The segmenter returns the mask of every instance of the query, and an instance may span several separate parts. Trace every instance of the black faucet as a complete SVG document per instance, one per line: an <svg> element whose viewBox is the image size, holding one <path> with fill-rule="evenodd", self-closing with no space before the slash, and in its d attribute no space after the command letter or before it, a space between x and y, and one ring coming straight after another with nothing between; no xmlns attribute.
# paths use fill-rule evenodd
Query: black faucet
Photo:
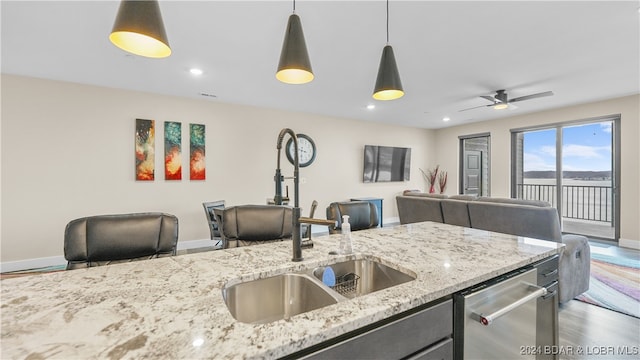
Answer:
<svg viewBox="0 0 640 360"><path fill-rule="evenodd" d="M331 226L337 226L337 221L324 220L320 219L301 218L301 210L299 206L299 165L298 142L297 135L290 128L283 128L278 136L277 143L277 166L275 176L275 190L274 203L281 206L283 201L282 192L282 182L284 178L281 173L280 164L280 156L283 140L285 135L289 134L293 140L295 152L294 157L294 173L293 177L294 183L294 206L292 210L292 232L293 254L292 261L298 262L303 260L302 253L302 244L300 223L315 224L319 224Z"/></svg>

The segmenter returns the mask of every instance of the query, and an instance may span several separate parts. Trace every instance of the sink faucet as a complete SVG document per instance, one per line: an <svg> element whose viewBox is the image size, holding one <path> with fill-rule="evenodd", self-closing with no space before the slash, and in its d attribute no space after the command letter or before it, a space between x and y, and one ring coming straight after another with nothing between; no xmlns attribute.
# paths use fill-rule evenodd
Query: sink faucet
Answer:
<svg viewBox="0 0 640 360"><path fill-rule="evenodd" d="M280 164L280 154L284 137L288 134L293 140L295 152L294 157L294 173L293 177L294 183L294 206L292 210L292 229L293 257L291 261L298 262L303 260L302 254L301 223L314 224L330 225L337 226L337 221L307 218L301 218L301 210L299 206L299 164L298 143L297 135L290 128L283 128L278 136L277 143L277 166L274 178L275 182L275 190L274 203L277 205L282 205L283 198L282 195L282 182L284 178L281 173Z"/></svg>

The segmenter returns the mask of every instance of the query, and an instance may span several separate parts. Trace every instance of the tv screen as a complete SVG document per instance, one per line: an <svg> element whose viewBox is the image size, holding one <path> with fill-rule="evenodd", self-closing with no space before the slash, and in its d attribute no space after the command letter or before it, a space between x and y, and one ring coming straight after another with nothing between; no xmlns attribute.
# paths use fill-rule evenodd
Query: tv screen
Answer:
<svg viewBox="0 0 640 360"><path fill-rule="evenodd" d="M377 182L410 181L410 172L411 148L365 145L364 154L364 163L363 180L365 183L370 182Z"/></svg>

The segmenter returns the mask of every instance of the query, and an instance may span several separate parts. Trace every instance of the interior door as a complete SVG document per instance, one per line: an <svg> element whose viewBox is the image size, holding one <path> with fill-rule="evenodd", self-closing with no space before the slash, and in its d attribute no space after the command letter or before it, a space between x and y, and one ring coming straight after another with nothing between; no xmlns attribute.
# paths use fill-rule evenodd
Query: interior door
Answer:
<svg viewBox="0 0 640 360"><path fill-rule="evenodd" d="M464 153L463 176L464 180L464 194L475 195L481 195L482 173L482 152L475 150L465 150Z"/></svg>

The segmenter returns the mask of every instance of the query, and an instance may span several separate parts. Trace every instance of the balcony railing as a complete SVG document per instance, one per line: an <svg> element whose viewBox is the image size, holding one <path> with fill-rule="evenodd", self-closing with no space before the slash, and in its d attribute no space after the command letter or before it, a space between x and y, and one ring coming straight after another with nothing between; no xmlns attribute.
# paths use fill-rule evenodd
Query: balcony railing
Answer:
<svg viewBox="0 0 640 360"><path fill-rule="evenodd" d="M611 186L593 186L571 185L562 185L562 217L574 219L608 222L611 223L613 218L612 205L613 194ZM553 207L557 207L557 194L555 185L517 184L518 198L529 200L541 200L551 203Z"/></svg>

